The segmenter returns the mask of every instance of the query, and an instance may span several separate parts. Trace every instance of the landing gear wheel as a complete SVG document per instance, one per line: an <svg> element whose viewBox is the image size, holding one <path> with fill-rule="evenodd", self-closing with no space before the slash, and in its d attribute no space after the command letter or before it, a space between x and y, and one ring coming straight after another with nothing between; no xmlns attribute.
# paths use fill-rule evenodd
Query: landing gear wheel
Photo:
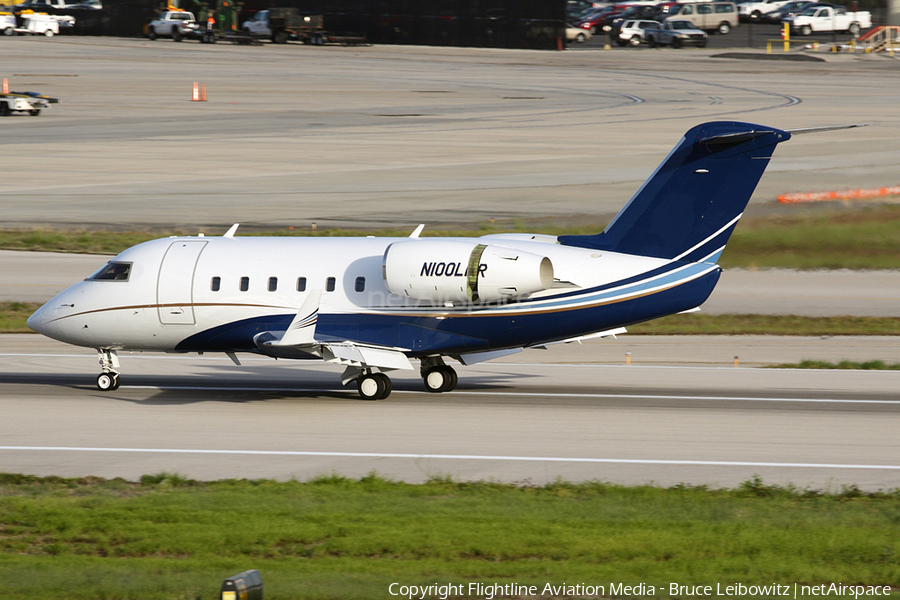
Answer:
<svg viewBox="0 0 900 600"><path fill-rule="evenodd" d="M425 384L426 390L432 393L441 393L449 391L455 388L458 378L455 372L452 368L445 365L441 365L428 370L423 378Z"/></svg>
<svg viewBox="0 0 900 600"><path fill-rule="evenodd" d="M103 391L112 391L118 389L120 384L119 373L110 372L108 373L102 373L98 375L96 383L98 390Z"/></svg>
<svg viewBox="0 0 900 600"><path fill-rule="evenodd" d="M384 398L386 387L385 381L386 377L382 378L382 373L362 375L357 381L359 395L365 400L376 400Z"/></svg>
<svg viewBox="0 0 900 600"><path fill-rule="evenodd" d="M378 400L385 399L391 394L392 390L392 381L386 374L382 373L377 373L373 376L380 378L384 385L384 390Z"/></svg>

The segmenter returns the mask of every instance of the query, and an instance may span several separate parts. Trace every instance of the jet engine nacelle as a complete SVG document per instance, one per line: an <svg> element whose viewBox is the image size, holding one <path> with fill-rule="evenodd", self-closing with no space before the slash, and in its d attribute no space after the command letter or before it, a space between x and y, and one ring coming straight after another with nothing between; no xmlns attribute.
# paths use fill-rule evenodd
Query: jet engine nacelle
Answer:
<svg viewBox="0 0 900 600"><path fill-rule="evenodd" d="M383 276L388 291L402 297L435 302L471 303L492 302L520 297L550 288L554 279L552 263L547 257L500 246L453 240L411 240L392 243L385 251L383 262Z"/></svg>

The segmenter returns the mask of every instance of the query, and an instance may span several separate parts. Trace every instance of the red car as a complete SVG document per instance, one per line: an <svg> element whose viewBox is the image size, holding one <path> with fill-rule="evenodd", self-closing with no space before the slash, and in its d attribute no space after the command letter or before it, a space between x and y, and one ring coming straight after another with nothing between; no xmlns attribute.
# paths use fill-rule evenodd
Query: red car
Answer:
<svg viewBox="0 0 900 600"><path fill-rule="evenodd" d="M595 12L591 13L585 18L573 24L577 27L589 31L592 35L602 31L603 26L610 25L617 15L624 11L625 7L610 6L602 8Z"/></svg>

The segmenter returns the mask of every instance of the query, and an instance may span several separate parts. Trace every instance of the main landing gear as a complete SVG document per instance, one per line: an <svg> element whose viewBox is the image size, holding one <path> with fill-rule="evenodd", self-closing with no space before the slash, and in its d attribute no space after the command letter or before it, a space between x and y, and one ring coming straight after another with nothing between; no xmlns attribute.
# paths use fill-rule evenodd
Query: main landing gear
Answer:
<svg viewBox="0 0 900 600"><path fill-rule="evenodd" d="M379 400L387 398L392 390L392 384L390 379L385 373L375 372L368 368L349 367L342 377L342 381L346 386L355 381L361 398L365 400ZM427 391L434 393L451 392L457 385L458 377L454 369L446 365L441 357L428 357L421 359L420 373Z"/></svg>
<svg viewBox="0 0 900 600"><path fill-rule="evenodd" d="M106 349L97 349L98 357L102 372L97 376L97 388L101 391L110 391L118 389L120 385L120 380L119 373L113 369L119 369L119 364L117 355L115 351Z"/></svg>
<svg viewBox="0 0 900 600"><path fill-rule="evenodd" d="M456 387L458 380L458 376L453 368L445 365L442 358L438 357L427 357L422 359L420 369L420 373L422 377L427 391L434 393L440 393L452 391Z"/></svg>

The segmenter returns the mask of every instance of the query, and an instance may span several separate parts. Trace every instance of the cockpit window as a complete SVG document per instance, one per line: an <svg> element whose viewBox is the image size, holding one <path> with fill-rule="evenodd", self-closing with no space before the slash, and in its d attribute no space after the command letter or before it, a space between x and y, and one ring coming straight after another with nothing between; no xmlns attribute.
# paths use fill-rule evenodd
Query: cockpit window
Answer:
<svg viewBox="0 0 900 600"><path fill-rule="evenodd" d="M110 262L93 275L88 279L95 281L101 280L114 281L128 281L130 274L132 263L116 262Z"/></svg>

